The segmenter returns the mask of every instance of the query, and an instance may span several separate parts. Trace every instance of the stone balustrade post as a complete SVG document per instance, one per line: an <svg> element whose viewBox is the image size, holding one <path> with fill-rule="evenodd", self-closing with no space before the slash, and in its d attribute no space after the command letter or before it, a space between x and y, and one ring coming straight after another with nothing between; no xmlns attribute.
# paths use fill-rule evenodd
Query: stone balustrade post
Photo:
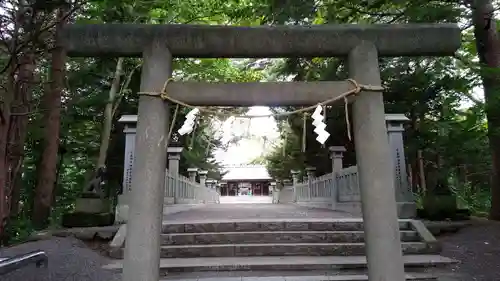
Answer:
<svg viewBox="0 0 500 281"><path fill-rule="evenodd" d="M294 170L291 171L292 176L293 186L293 201L296 202L297 200L297 192L296 187L299 183L299 177L300 171Z"/></svg>
<svg viewBox="0 0 500 281"><path fill-rule="evenodd" d="M211 189L214 187L215 181L216 180L210 179L206 179L206 186Z"/></svg>
<svg viewBox="0 0 500 281"><path fill-rule="evenodd" d="M294 186L298 184L299 182L299 177L300 171L294 170L291 171L293 184Z"/></svg>
<svg viewBox="0 0 500 281"><path fill-rule="evenodd" d="M270 182L270 187L269 185L270 190L270 194L271 194L273 199L272 202L273 204L277 204L278 203L277 198L278 200L278 194L277 194L278 192L276 188L277 183L275 182Z"/></svg>
<svg viewBox="0 0 500 281"><path fill-rule="evenodd" d="M196 182L196 178L198 170L198 168L197 168L191 167L193 168L188 168L187 170L189 178L191 182Z"/></svg>
<svg viewBox="0 0 500 281"><path fill-rule="evenodd" d="M332 161L332 172L336 173L340 171L343 167L343 160L344 154L346 150L344 146L333 146L329 147L330 157Z"/></svg>
<svg viewBox="0 0 500 281"><path fill-rule="evenodd" d="M312 198L312 182L315 176L316 167L307 167L306 170L307 178L308 190L308 194L309 198Z"/></svg>
<svg viewBox="0 0 500 281"><path fill-rule="evenodd" d="M181 158L181 154L183 149L182 147L168 147L167 150L168 167L167 172L167 176L168 174L175 178L178 178L179 174L179 163ZM178 186L178 182L179 181L175 180L171 182L174 183L174 186L165 186L165 188L172 191L174 196L173 199L173 203L176 204L178 200L178 196L180 193L179 188L180 190L180 186ZM165 181L165 185L166 184L170 181Z"/></svg>
<svg viewBox="0 0 500 281"><path fill-rule="evenodd" d="M181 158L181 154L184 148L180 147L168 147L167 151L168 159L168 169L171 175L176 176L180 175L179 174L179 163Z"/></svg>
<svg viewBox="0 0 500 281"><path fill-rule="evenodd" d="M206 187L206 183L208 171L204 170L202 170L198 172L199 177L200 181L200 185Z"/></svg>

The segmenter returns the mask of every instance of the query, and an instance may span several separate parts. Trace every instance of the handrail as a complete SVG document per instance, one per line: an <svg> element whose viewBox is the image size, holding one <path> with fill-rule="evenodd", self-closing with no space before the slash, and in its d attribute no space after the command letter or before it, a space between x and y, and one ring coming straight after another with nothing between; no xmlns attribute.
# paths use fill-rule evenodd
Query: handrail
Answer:
<svg viewBox="0 0 500 281"><path fill-rule="evenodd" d="M15 270L26 266L32 263L36 263L36 267L40 267L42 266L46 268L48 265L48 257L44 251L35 251L30 253L16 256L11 258L8 258L4 260L0 260L0 275L3 275Z"/></svg>

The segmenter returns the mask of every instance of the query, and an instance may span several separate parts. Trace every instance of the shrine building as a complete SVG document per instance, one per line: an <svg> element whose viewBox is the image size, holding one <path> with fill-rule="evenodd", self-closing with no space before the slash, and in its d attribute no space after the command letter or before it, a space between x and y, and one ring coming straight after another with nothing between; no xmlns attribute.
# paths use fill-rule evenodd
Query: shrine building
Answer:
<svg viewBox="0 0 500 281"><path fill-rule="evenodd" d="M272 180L265 166L261 165L249 165L243 164L241 165L229 165L224 167L225 175L222 177L220 191L220 196L227 196L248 195L250 191L253 196L269 196L269 187Z"/></svg>

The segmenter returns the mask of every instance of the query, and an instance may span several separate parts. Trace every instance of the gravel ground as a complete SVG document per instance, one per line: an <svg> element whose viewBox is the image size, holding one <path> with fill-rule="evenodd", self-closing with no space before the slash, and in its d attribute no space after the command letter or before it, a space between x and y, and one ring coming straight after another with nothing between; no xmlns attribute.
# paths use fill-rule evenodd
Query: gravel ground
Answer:
<svg viewBox="0 0 500 281"><path fill-rule="evenodd" d="M86 246L82 241L70 237L66 238L53 238L49 240L40 241L27 243L4 249L0 249L0 257L6 257L23 254L33 251L42 250L47 253L49 260L49 264L47 269L41 268L37 268L33 265L17 270L6 275L0 276L0 281L101 281L116 281L121 280L121 274L115 274L100 267L108 262L108 260Z"/></svg>
<svg viewBox="0 0 500 281"><path fill-rule="evenodd" d="M470 226L465 228L454 234L438 237L443 244L443 251L441 255L459 260L459 264L453 266L454 271L462 276L460 281L496 281L500 280L500 222L479 221Z"/></svg>

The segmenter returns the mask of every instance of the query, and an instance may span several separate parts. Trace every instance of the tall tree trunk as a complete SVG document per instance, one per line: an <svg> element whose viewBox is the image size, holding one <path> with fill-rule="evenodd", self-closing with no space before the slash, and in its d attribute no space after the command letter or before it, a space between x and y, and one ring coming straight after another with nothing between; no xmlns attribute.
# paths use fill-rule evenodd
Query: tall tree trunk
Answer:
<svg viewBox="0 0 500 281"><path fill-rule="evenodd" d="M17 216L19 201L19 197L21 185L20 181L22 178L20 175L24 159L24 151L31 106L31 90L34 83L35 61L35 54L30 50L28 50L20 57L14 99L12 104L11 123L8 149L10 157L10 185L10 189L9 194L7 194L10 212L10 216Z"/></svg>
<svg viewBox="0 0 500 281"><path fill-rule="evenodd" d="M486 109L486 113L488 121L488 134L492 158L492 171L491 202L490 219L496 220L500 220L500 71L500 39L496 27L494 16L494 9L491 0L468 0L468 4L471 4L475 38L478 55L481 65L481 76L483 81Z"/></svg>
<svg viewBox="0 0 500 281"><path fill-rule="evenodd" d="M113 121L115 99L117 94L120 89L120 80L123 69L124 58L119 58L116 67L114 76L111 87L109 92L108 101L105 107L104 114L104 118L102 130L101 135L101 141L100 145L99 156L97 164L97 169L105 166L106 162L106 158L109 145Z"/></svg>
<svg viewBox="0 0 500 281"><path fill-rule="evenodd" d="M4 237L8 214L7 201L8 200L7 195L9 188L8 182L9 170L10 172L8 157L8 147L11 116L10 112L13 93L13 87L9 87L14 84L13 79L13 75L11 76L9 71L9 74L6 91L3 95L0 105L0 244Z"/></svg>
<svg viewBox="0 0 500 281"><path fill-rule="evenodd" d="M40 229L47 226L51 208L54 189L56 181L60 132L61 99L64 87L66 55L64 48L57 47L52 50L50 81L49 87L46 90L42 102L44 111L44 135L42 156L37 168L37 174L38 174L34 200L32 221L35 227ZM58 22L56 29L56 33L66 24L66 15L67 7L63 7L58 10L57 18Z"/></svg>

